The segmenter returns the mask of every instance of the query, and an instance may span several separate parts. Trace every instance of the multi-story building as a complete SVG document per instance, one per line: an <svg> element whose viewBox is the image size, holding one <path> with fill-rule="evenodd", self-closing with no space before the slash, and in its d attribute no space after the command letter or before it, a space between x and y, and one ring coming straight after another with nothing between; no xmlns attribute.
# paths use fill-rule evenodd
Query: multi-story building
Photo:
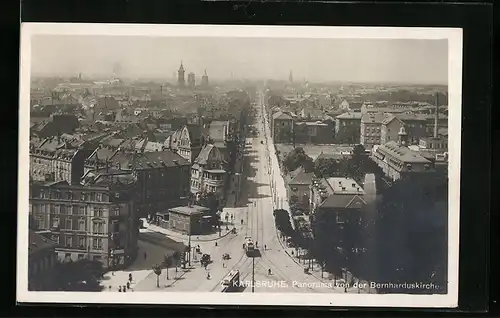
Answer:
<svg viewBox="0 0 500 318"><path fill-rule="evenodd" d="M29 231L28 254L29 252L28 261L28 291L44 291L53 290L53 278L55 266L58 262L57 254L55 250L58 244L32 230Z"/></svg>
<svg viewBox="0 0 500 318"><path fill-rule="evenodd" d="M294 122L293 118L289 114L278 111L272 115L271 130L274 143L291 143L293 140L294 126Z"/></svg>
<svg viewBox="0 0 500 318"><path fill-rule="evenodd" d="M312 122L308 121L309 122L294 122L294 141L297 143L324 144L330 144L334 142L335 130L333 121L316 121Z"/></svg>
<svg viewBox="0 0 500 318"><path fill-rule="evenodd" d="M68 133L68 134L73 132L80 126L78 119L75 115L71 114L51 114L49 118L38 123L32 127L31 126L30 132L35 135L41 138L46 138L63 134Z"/></svg>
<svg viewBox="0 0 500 318"><path fill-rule="evenodd" d="M290 203L297 202L301 202L309 205L310 187L314 174L310 172L306 172L303 167L300 167L290 173L287 177L287 188L288 200Z"/></svg>
<svg viewBox="0 0 500 318"><path fill-rule="evenodd" d="M139 217L146 217L150 215L154 215L158 212L166 212L169 208L185 204L188 200L190 189L190 163L178 154L170 150L147 152L140 153L136 152L118 152L114 157L110 158L110 164L121 170L130 170L137 178L137 195L135 203Z"/></svg>
<svg viewBox="0 0 500 318"><path fill-rule="evenodd" d="M234 124L230 121L211 121L208 130L208 134L209 142L217 147L217 149L221 152L224 161L229 162L229 151L227 146L227 142L229 142L235 137L234 130Z"/></svg>
<svg viewBox="0 0 500 318"><path fill-rule="evenodd" d="M416 174L433 172L434 168L432 162L407 146L407 135L403 126L398 134L399 136L399 141L390 141L377 147L372 153L372 159L377 165L381 167L385 175L394 181L400 179Z"/></svg>
<svg viewBox="0 0 500 318"><path fill-rule="evenodd" d="M218 148L211 144L209 144L204 146L204 147L194 162L191 168L191 194L198 195L205 192L210 192L215 194L219 200L223 200L225 193L226 171L224 168L224 162L223 157Z"/></svg>
<svg viewBox="0 0 500 318"><path fill-rule="evenodd" d="M367 112L362 115L361 119L360 128L360 144L361 144L368 148L381 143L382 123L389 115L384 113L371 112Z"/></svg>
<svg viewBox="0 0 500 318"><path fill-rule="evenodd" d="M353 144L358 144L360 141L360 135L361 119L362 115L361 112L349 112L336 116L336 123L335 127L336 133L336 138L338 143Z"/></svg>
<svg viewBox="0 0 500 318"><path fill-rule="evenodd" d="M313 181L310 187L311 192L310 196L311 204L311 221L313 233L320 253L324 254L326 258L335 257L336 266L344 267L348 266L347 261L352 262L354 257L365 248L365 242L363 233L367 203L364 197L364 191L353 179L332 177L327 179L323 178L318 180Z"/></svg>
<svg viewBox="0 0 500 318"><path fill-rule="evenodd" d="M405 127L404 123L395 115L391 114L387 114L387 115L383 120L381 126L380 142L377 144L384 144L390 141L394 141L398 140L398 134L402 127Z"/></svg>
<svg viewBox="0 0 500 318"><path fill-rule="evenodd" d="M399 114L395 114L396 117L404 123L405 129L408 136L408 144L418 144L421 137L422 138L428 136L426 120L425 116L409 113L401 113Z"/></svg>
<svg viewBox="0 0 500 318"><path fill-rule="evenodd" d="M48 231L49 238L58 244L56 250L59 260L63 261L85 259L93 260L102 262L105 267L125 266L133 260L137 253L138 219L134 212L133 199L136 179L127 172L108 172L88 174L85 178L86 185L70 185L66 181L54 182L33 182L30 187L30 213L35 223L35 229Z"/></svg>
<svg viewBox="0 0 500 318"><path fill-rule="evenodd" d="M206 134L204 128L197 124L188 124L179 130L175 131L172 135L167 138L164 143L164 148L169 149L177 153L184 158L190 162L193 162L200 152L207 139Z"/></svg>
<svg viewBox="0 0 500 318"><path fill-rule="evenodd" d="M30 143L30 176L32 180L41 181L60 181L65 180L69 183L78 183L84 172L84 163L89 151L81 147L75 148L68 144L59 137L51 137L44 140L40 143Z"/></svg>

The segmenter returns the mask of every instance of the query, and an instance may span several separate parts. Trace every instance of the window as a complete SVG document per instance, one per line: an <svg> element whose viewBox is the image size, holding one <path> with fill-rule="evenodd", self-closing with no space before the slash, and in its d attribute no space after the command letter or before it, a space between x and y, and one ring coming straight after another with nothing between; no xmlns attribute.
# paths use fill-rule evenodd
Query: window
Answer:
<svg viewBox="0 0 500 318"><path fill-rule="evenodd" d="M67 195L67 199L71 201L72 199L73 201L73 193L72 192L68 192Z"/></svg>
<svg viewBox="0 0 500 318"><path fill-rule="evenodd" d="M66 209L66 211L68 215L72 215L73 213L73 206L67 206Z"/></svg>
<svg viewBox="0 0 500 318"><path fill-rule="evenodd" d="M337 224L342 224L346 222L345 217L345 215L341 213L337 213L337 215L336 220Z"/></svg>
<svg viewBox="0 0 500 318"><path fill-rule="evenodd" d="M42 188L40 191L40 196L41 198L45 198L46 196L46 194L44 190Z"/></svg>
<svg viewBox="0 0 500 318"><path fill-rule="evenodd" d="M65 229L70 230L74 229L72 227L72 220L71 218L67 218L66 220L66 224Z"/></svg>
<svg viewBox="0 0 500 318"><path fill-rule="evenodd" d="M101 202L102 202L102 193L97 193L96 196L96 201Z"/></svg>
<svg viewBox="0 0 500 318"><path fill-rule="evenodd" d="M119 207L114 207L113 210L113 215L115 216L119 216L120 214L120 207L118 206Z"/></svg>
<svg viewBox="0 0 500 318"><path fill-rule="evenodd" d="M73 245L73 238L70 236L66 236L66 241L65 243L66 247L70 247L70 249Z"/></svg>
<svg viewBox="0 0 500 318"><path fill-rule="evenodd" d="M52 219L52 227L55 228L59 228L59 219L60 218L56 217Z"/></svg>
<svg viewBox="0 0 500 318"><path fill-rule="evenodd" d="M103 215L103 209L100 207L95 207L94 210L94 216L98 217L102 217Z"/></svg>
<svg viewBox="0 0 500 318"><path fill-rule="evenodd" d="M90 194L90 201L95 201L96 194L93 192Z"/></svg>
<svg viewBox="0 0 500 318"><path fill-rule="evenodd" d="M85 231L85 220L82 218L78 220L78 230L81 231Z"/></svg>
<svg viewBox="0 0 500 318"><path fill-rule="evenodd" d="M93 248L96 249L101 249L102 247L102 239L98 238L93 238ZM95 260L95 257L94 258Z"/></svg>
<svg viewBox="0 0 500 318"><path fill-rule="evenodd" d="M60 214L61 211L59 210L61 210L60 205L55 205L54 213L56 214Z"/></svg>
<svg viewBox="0 0 500 318"><path fill-rule="evenodd" d="M55 191L54 195L55 197L55 199L60 199L61 196L60 191Z"/></svg>
<svg viewBox="0 0 500 318"><path fill-rule="evenodd" d="M85 201L85 193L82 192L80 196L80 200L83 201Z"/></svg>
<svg viewBox="0 0 500 318"><path fill-rule="evenodd" d="M83 249L84 247L85 249L85 237L79 236L78 239L78 247Z"/></svg>
<svg viewBox="0 0 500 318"><path fill-rule="evenodd" d="M93 225L93 233L102 234L103 232L103 223L99 222L94 222Z"/></svg>
<svg viewBox="0 0 500 318"><path fill-rule="evenodd" d="M38 216L36 220L36 228L39 229L44 229L45 227L44 217L42 216Z"/></svg>
<svg viewBox="0 0 500 318"><path fill-rule="evenodd" d="M84 258L84 254L78 254L77 258L78 256L78 260L83 260Z"/></svg>
<svg viewBox="0 0 500 318"><path fill-rule="evenodd" d="M85 207L84 206L80 206L79 209L79 214L81 215L85 215Z"/></svg>

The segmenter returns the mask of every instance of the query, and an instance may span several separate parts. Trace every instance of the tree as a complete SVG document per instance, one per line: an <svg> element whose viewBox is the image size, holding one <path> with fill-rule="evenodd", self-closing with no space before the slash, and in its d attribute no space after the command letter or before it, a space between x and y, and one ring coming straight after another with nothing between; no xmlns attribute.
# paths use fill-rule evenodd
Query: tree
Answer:
<svg viewBox="0 0 500 318"><path fill-rule="evenodd" d="M448 209L447 202L447 176L429 173L397 180L385 193L379 204L377 225L378 259L384 259L383 264L379 264L381 279L390 279L404 282L417 280L431 282L438 286L446 286L446 271L441 269L447 268L447 213Z"/></svg>
<svg viewBox="0 0 500 318"><path fill-rule="evenodd" d="M296 200L290 207L290 211L292 212L292 215L297 215L306 214L308 211L308 204L305 202L300 200Z"/></svg>
<svg viewBox="0 0 500 318"><path fill-rule="evenodd" d="M278 209L273 212L273 214L275 218L275 222L277 229L285 235L291 237L293 236L295 231L293 229L288 212L289 211L287 211L283 209Z"/></svg>
<svg viewBox="0 0 500 318"><path fill-rule="evenodd" d="M296 170L298 167L303 166L306 170L306 172L312 171L314 166L312 158L307 155L302 147L295 147L294 150L287 154L283 162L283 166L284 166L286 171L288 172Z"/></svg>
<svg viewBox="0 0 500 318"><path fill-rule="evenodd" d="M157 264L158 265L156 265L152 267L153 271L157 276L157 288L159 288L160 287L159 282L159 278L162 272L162 270L161 266Z"/></svg>
<svg viewBox="0 0 500 318"><path fill-rule="evenodd" d="M169 256L165 255L164 258L164 260L162 264L163 266L166 270L166 275L167 281L169 278L169 273L168 269L173 266L174 262L173 255Z"/></svg>
<svg viewBox="0 0 500 318"><path fill-rule="evenodd" d="M321 178L326 178L340 175L341 168L342 168L340 160L335 159L331 158L318 158L314 164L314 173L316 177Z"/></svg>

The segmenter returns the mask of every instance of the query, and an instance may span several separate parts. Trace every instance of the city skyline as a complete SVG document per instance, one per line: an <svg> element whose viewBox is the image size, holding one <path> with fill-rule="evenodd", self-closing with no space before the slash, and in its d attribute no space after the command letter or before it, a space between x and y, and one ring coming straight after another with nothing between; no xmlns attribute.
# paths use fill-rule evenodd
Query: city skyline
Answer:
<svg viewBox="0 0 500 318"><path fill-rule="evenodd" d="M436 85L448 85L448 40L393 39L313 39L267 38L149 37L117 36L93 36L37 35L32 37L32 75L37 76L75 76L80 73L92 77L117 75L126 78L161 78L170 81L182 62L187 73L194 72L199 79L206 69L210 78L215 80L236 79L265 79L288 80L289 73L293 70L295 80L299 82L305 79L312 82L396 83Z"/></svg>

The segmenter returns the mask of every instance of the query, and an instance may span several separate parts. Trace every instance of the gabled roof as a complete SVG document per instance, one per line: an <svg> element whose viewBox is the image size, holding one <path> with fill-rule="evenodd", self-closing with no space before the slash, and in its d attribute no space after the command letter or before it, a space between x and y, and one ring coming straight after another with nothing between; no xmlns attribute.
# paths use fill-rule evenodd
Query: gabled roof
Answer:
<svg viewBox="0 0 500 318"><path fill-rule="evenodd" d="M299 170L297 174L287 183L290 185L310 185L313 177L314 177L314 173L308 173L301 167L295 170Z"/></svg>
<svg viewBox="0 0 500 318"><path fill-rule="evenodd" d="M358 195L341 195L343 194L337 195L334 194L327 197L320 205L320 207L329 208L354 208L352 209L362 208L366 205L366 201Z"/></svg>
<svg viewBox="0 0 500 318"><path fill-rule="evenodd" d="M208 159L210 154L212 150L216 149L214 145L210 144L206 144L201 150L194 162L201 165L207 164Z"/></svg>
<svg viewBox="0 0 500 318"><path fill-rule="evenodd" d="M292 117L289 115L280 111L279 111L274 114L273 115L273 119L288 120L292 120Z"/></svg>
<svg viewBox="0 0 500 318"><path fill-rule="evenodd" d="M397 117L391 114L390 113L387 117L382 120L382 124L385 125L386 125L393 121L394 120L400 120L398 119L397 118Z"/></svg>

